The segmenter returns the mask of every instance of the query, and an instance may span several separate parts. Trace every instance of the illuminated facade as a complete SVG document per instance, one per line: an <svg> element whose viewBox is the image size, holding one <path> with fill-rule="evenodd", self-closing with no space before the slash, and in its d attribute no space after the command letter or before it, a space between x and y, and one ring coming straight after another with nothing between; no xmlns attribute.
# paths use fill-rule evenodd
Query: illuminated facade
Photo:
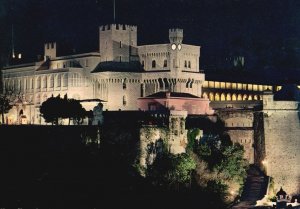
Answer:
<svg viewBox="0 0 300 209"><path fill-rule="evenodd" d="M47 43L44 47L44 60L42 61L21 65L7 67L2 70L3 76L3 83L4 89L12 89L20 95L20 100L14 102L14 107L6 116L6 122L16 124L25 123L24 117L27 117L27 123L34 124L39 124L44 123L39 112L39 107L43 101L52 96L63 95L67 94L69 98L73 98L81 100L94 99L100 99L106 101L104 104L104 109L111 110L138 110L137 99L143 97L162 91L189 93L199 97L202 97L202 85L204 81L204 73L199 70L200 47L182 43L183 37L183 31L180 29L169 29L169 38L170 42L166 44L147 45L137 46L137 26L135 26L113 24L99 27L99 52L95 52L66 56L57 56L57 48L56 43ZM85 106L89 110L93 108Z"/></svg>

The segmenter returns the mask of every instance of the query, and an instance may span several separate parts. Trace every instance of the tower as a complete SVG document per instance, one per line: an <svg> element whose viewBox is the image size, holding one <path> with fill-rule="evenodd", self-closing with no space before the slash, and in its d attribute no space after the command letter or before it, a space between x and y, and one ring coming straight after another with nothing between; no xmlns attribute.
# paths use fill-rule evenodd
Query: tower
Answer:
<svg viewBox="0 0 300 209"><path fill-rule="evenodd" d="M169 29L169 39L172 46L174 46L175 43L177 49L180 50L181 48L182 41L183 39L183 29L179 29L178 28L174 29ZM172 48L173 50L173 47Z"/></svg>
<svg viewBox="0 0 300 209"><path fill-rule="evenodd" d="M180 71L179 69L181 64L180 61L180 52L182 48L183 32L183 31L184 30L176 28L178 29L169 29L170 50L171 51L170 55L170 70L174 72L178 72Z"/></svg>
<svg viewBox="0 0 300 209"><path fill-rule="evenodd" d="M52 59L56 57L57 51L57 47L56 42L51 42L49 43L45 43L44 46L44 60L46 61L48 59Z"/></svg>
<svg viewBox="0 0 300 209"><path fill-rule="evenodd" d="M110 25L100 26L99 36L99 50L101 58L101 62L113 61L118 62L127 62L135 60L137 56L137 28L136 26L117 24L112 24Z"/></svg>

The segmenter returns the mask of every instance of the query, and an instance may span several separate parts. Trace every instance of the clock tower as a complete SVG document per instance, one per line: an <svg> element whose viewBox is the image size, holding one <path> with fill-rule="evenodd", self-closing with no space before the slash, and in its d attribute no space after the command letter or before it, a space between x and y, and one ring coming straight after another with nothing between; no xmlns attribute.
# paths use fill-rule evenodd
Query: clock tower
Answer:
<svg viewBox="0 0 300 209"><path fill-rule="evenodd" d="M183 30L181 29L175 28L177 29L169 29L170 50L171 66L171 71L176 72L178 72L180 67L181 67L180 58L180 52L182 48L183 32Z"/></svg>

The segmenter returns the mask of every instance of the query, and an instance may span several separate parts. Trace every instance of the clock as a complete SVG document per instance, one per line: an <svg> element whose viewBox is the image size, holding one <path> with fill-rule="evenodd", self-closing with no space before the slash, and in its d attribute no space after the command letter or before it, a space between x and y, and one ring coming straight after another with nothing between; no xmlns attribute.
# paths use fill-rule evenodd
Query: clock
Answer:
<svg viewBox="0 0 300 209"><path fill-rule="evenodd" d="M178 44L178 50L181 50L182 46L181 44Z"/></svg>
<svg viewBox="0 0 300 209"><path fill-rule="evenodd" d="M176 48L176 44L174 42L171 46L172 50L175 50Z"/></svg>

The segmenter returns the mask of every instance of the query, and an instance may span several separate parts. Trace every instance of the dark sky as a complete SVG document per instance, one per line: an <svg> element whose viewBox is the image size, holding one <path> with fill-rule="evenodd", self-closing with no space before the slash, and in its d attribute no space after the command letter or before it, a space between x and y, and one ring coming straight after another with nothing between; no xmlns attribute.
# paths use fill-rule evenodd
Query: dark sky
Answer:
<svg viewBox="0 0 300 209"><path fill-rule="evenodd" d="M298 68L298 63L300 28L300 0L295 0L116 0L116 22L138 25L138 44L148 44L168 42L168 29L172 27L179 27L184 29L184 43L201 45L201 68L226 68L230 62L228 58L238 55L246 56L246 69L260 69L271 67L278 69L289 68ZM33 60L37 54L42 54L43 43L47 41L56 41L60 44L67 46L79 52L96 51L98 47L98 26L113 22L113 0L0 0L0 44L2 56L6 53L10 43L11 27L12 22L14 23L15 39L15 45L17 50L23 53L25 61Z"/></svg>

